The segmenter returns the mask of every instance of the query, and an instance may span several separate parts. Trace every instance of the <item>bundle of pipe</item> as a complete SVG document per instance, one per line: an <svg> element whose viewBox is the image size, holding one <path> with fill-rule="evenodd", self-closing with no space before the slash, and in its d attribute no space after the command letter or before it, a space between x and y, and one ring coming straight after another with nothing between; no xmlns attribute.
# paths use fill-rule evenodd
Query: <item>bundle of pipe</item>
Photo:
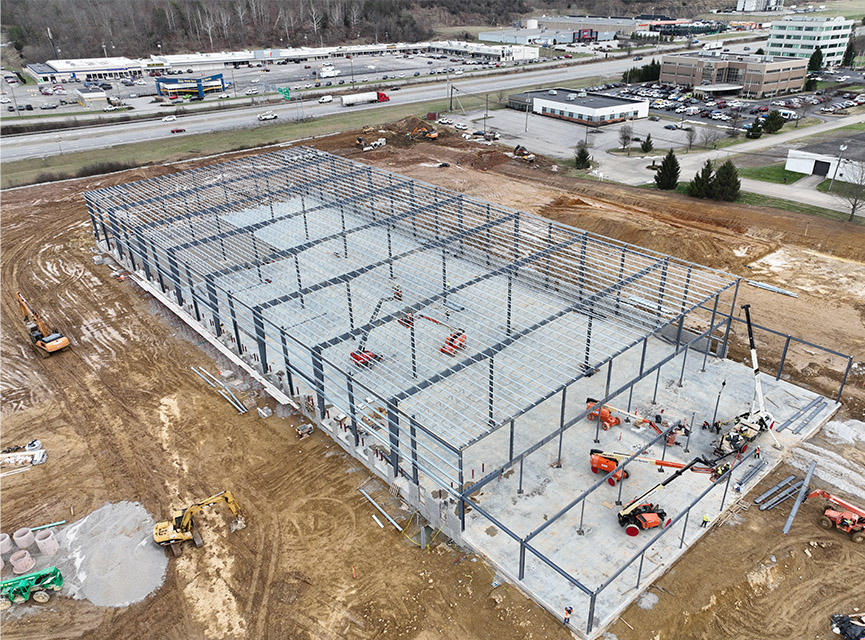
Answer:
<svg viewBox="0 0 865 640"><path fill-rule="evenodd" d="M218 393L230 403L241 414L245 414L247 410L240 401L226 385L202 367L189 367L195 373L210 386L216 389Z"/></svg>
<svg viewBox="0 0 865 640"><path fill-rule="evenodd" d="M738 481L736 486L737 490L741 490L741 488L756 476L763 467L767 464L766 461L760 461L760 462L747 471L739 481Z"/></svg>

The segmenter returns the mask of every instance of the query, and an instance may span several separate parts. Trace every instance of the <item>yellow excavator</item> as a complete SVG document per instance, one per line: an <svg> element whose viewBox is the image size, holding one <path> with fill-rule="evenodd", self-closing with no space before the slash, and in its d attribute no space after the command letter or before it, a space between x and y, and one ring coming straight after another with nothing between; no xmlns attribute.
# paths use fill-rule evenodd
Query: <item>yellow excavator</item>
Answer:
<svg viewBox="0 0 865 640"><path fill-rule="evenodd" d="M410 139L415 140L415 139L436 140L439 135L437 130L426 124L422 124L413 130L409 135Z"/></svg>
<svg viewBox="0 0 865 640"><path fill-rule="evenodd" d="M181 552L181 543L192 540L197 548L202 547L204 543L198 531L193 517L204 509L216 503L225 502L236 518L230 523L230 530L234 532L245 527L245 520L241 514L239 505L230 491L224 491L195 503L184 509L177 511L172 511L171 520L157 523L154 527L153 538L157 544L170 548L175 556L179 556Z"/></svg>
<svg viewBox="0 0 865 640"><path fill-rule="evenodd" d="M17 294L20 310L31 341L44 358L70 346L69 340L55 328L50 330L22 294L18 292Z"/></svg>

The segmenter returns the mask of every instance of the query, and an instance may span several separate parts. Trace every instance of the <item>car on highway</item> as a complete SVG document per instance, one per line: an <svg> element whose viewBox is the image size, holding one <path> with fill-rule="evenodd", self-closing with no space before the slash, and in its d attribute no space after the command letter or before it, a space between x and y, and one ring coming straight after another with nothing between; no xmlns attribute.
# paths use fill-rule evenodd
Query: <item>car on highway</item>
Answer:
<svg viewBox="0 0 865 640"><path fill-rule="evenodd" d="M177 120L177 117L174 115L167 115L162 118L162 122L173 122Z"/></svg>
<svg viewBox="0 0 865 640"><path fill-rule="evenodd" d="M265 121L275 119L279 116L272 111L268 111L258 115L257 118L260 121Z"/></svg>
<svg viewBox="0 0 865 640"><path fill-rule="evenodd" d="M170 130L172 134L184 133L186 130L183 128L174 128Z"/></svg>
<svg viewBox="0 0 865 640"><path fill-rule="evenodd" d="M245 95L249 96L259 94L258 89L254 88L250 88L245 91Z"/></svg>
<svg viewBox="0 0 865 640"><path fill-rule="evenodd" d="M328 103L333 101L333 96L329 95L324 95L319 98L318 102L321 104Z"/></svg>

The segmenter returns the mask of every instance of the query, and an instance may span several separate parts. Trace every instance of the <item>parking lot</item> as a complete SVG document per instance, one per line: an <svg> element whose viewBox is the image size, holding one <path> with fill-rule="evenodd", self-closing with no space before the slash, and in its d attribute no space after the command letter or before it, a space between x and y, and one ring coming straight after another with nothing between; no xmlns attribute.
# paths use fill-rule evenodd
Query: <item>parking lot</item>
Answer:
<svg viewBox="0 0 865 640"><path fill-rule="evenodd" d="M191 68L174 69L167 75L190 78L222 73L227 86L222 98L252 99L276 92L278 88L288 88L293 92L315 91L317 95L328 88L360 87L384 84L387 88L432 78L458 78L468 74L524 65L542 65L550 59L494 63L455 55L406 54L392 53L378 56L345 57L299 63L285 62L257 63L251 66L228 67L215 70L196 71ZM2 82L0 102L6 106L2 115L31 115L48 112L53 114L84 113L88 111L75 102L75 89L85 86L80 82L66 82L39 86L31 80L28 84ZM108 96L138 110L158 110L158 105L151 105L156 93L156 76L145 75L141 78L132 78L125 84L119 79L106 80L111 87L105 90ZM217 101L218 93L205 96L205 101ZM39 92L42 87L52 90L46 96ZM561 63L566 58L562 57L551 62ZM14 77L8 72L4 72L4 77Z"/></svg>

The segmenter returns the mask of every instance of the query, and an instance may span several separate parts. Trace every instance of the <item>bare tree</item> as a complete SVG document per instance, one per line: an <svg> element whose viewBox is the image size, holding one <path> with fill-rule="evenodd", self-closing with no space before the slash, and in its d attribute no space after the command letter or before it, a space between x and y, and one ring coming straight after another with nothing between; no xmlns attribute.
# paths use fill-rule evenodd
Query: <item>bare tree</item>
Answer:
<svg viewBox="0 0 865 640"><path fill-rule="evenodd" d="M238 25L242 31L244 27L247 11L247 6L245 0L239 0L234 3L234 9L238 19Z"/></svg>
<svg viewBox="0 0 865 640"><path fill-rule="evenodd" d="M633 137L633 127L629 124L625 124L620 127L619 132L619 141L624 151L627 146L628 150L628 154L630 154L630 143Z"/></svg>
<svg viewBox="0 0 865 640"><path fill-rule="evenodd" d="M705 127L704 127L701 133L701 140L705 148L715 147L717 142L723 135L719 129L710 125Z"/></svg>
<svg viewBox="0 0 865 640"><path fill-rule="evenodd" d="M349 7L348 11L349 25L353 28L360 23L362 15L362 8L358 2L353 2Z"/></svg>
<svg viewBox="0 0 865 640"><path fill-rule="evenodd" d="M690 151L696 138L697 134L697 130L693 126L689 126L685 132L688 145L688 151Z"/></svg>
<svg viewBox="0 0 865 640"><path fill-rule="evenodd" d="M322 12L319 10L314 1L309 1L307 4L307 12L310 24L314 33L317 35L322 26L323 16Z"/></svg>
<svg viewBox="0 0 865 640"><path fill-rule="evenodd" d="M742 119L742 115L739 109L733 109L730 113L730 119L728 122L731 128L727 132L728 137L735 138L739 137L739 125Z"/></svg>
<svg viewBox="0 0 865 640"><path fill-rule="evenodd" d="M200 8L198 9L197 14L201 27L207 35L210 44L210 48L213 49L214 45L213 33L216 27L216 21L209 8L208 5L205 5L203 15Z"/></svg>
<svg viewBox="0 0 865 640"><path fill-rule="evenodd" d="M857 214L865 207L865 164L854 161L846 161L837 169L833 187L832 195L847 207L850 213L848 221L852 221Z"/></svg>

